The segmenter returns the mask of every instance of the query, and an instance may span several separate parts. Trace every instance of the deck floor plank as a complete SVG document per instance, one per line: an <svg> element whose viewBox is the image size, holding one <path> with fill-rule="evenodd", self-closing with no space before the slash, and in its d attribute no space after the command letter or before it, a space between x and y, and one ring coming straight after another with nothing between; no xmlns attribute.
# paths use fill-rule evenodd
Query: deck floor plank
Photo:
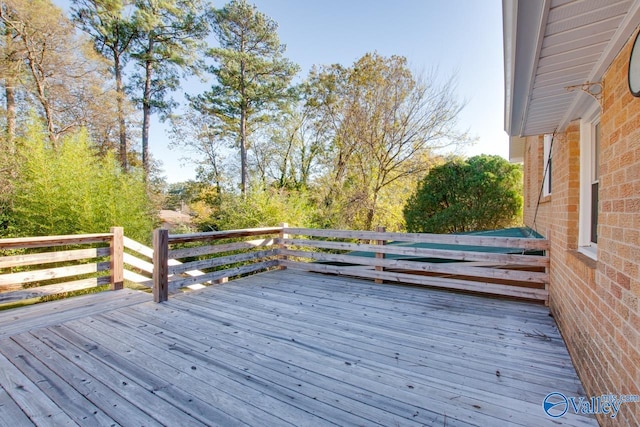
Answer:
<svg viewBox="0 0 640 427"><path fill-rule="evenodd" d="M3 340L0 350L4 355L34 383L58 406L65 406L67 414L78 424L82 426L112 425L116 422L74 388L56 373L50 369L25 349L12 340Z"/></svg>
<svg viewBox="0 0 640 427"><path fill-rule="evenodd" d="M491 426L534 425L596 426L595 418L568 413L560 419L549 419L542 409L542 398L553 390L576 396L585 395L548 308L537 304L436 290L417 286L379 285L368 281L281 269L174 296L162 304L151 303L149 294L130 291L109 292L0 313L0 408L12 417L11 427L26 425L192 425L255 426L403 425Z"/></svg>
<svg viewBox="0 0 640 427"><path fill-rule="evenodd" d="M178 385L163 378L158 370L149 367L149 359L147 355L141 355L137 348L137 344L129 344L131 338L124 338L117 343L107 337L106 341L95 329L87 328L85 323L81 323L83 331L87 331L94 345L90 344L89 352L112 368L123 374L135 377L137 382L147 389L169 402L180 410L191 415L202 423L228 426L232 427L243 425L238 419L220 410L194 393L181 389ZM76 331L73 321L66 323L63 327L57 328L53 332L78 343L87 337ZM172 374L171 378L175 380L176 376ZM90 320L93 326L94 321Z"/></svg>
<svg viewBox="0 0 640 427"><path fill-rule="evenodd" d="M341 400L353 395L366 396L366 402L369 406L368 413L382 407L405 418L399 424L404 425L411 420L431 424L445 421L436 414L456 414L449 417L449 425L466 425L472 420L482 419L484 415L476 414L473 405L478 405L478 401L474 400L465 407L458 403L448 406L442 403L445 399L434 402L425 402L424 396L430 396L438 392L446 392L426 385L430 389L421 389L421 384L411 376L396 374L390 375L391 368L387 365L379 369L371 369L367 364L354 360L352 356L343 357L327 350L308 345L296 335L294 339L289 336L276 335L270 327L265 334L259 333L257 328L252 327L248 336L250 340L242 337L243 327L237 326L237 330L229 332L227 341L242 347L248 347L249 354L255 358L257 353L267 359L269 365L283 365L287 369L280 369L284 375L294 370L306 373L306 384L312 383L320 387L330 387L335 389L336 384L340 385ZM204 323L201 327L194 331L194 337L205 337L206 331L218 326ZM215 339L204 343L218 349L223 339L219 333ZM502 424L494 417L485 419L483 424L500 425L514 425L510 422ZM465 401L465 397L449 390L448 398L455 398ZM207 316L203 313L198 311L198 318L202 319ZM461 418L470 411L467 419ZM330 382L325 381L327 376L331 378ZM403 402L413 405L408 407ZM431 403L428 407L424 403ZM435 410L435 414L428 415Z"/></svg>
<svg viewBox="0 0 640 427"><path fill-rule="evenodd" d="M277 413L287 414L286 418L298 425L322 425L326 423L341 425L352 425L363 419L344 412L340 413L333 408L328 412L324 410L322 398L314 395L315 399L303 399L305 392L300 389L303 385L298 378L293 378L288 375L287 368L275 372L270 366L256 364L253 357L244 359L236 355L248 353L244 346L232 345L214 347L208 343L220 344L217 339L211 340L206 333L193 334L187 329L180 327L173 328L171 322L167 323L163 318L155 317L150 320L163 324L160 328L149 322L141 322L134 317L128 317L125 313L120 313L119 321L125 320L132 326L137 325L157 335L156 344L172 348L186 356L193 363L205 361L209 364L224 367L224 372L230 378L237 378L256 391L244 395L250 400L249 405L260 403L249 398L257 391L268 395L281 401L267 406ZM287 409L283 412L281 407L283 403L298 408L305 416L301 418L299 414L288 414L291 410ZM109 327L112 319L105 318L105 325ZM304 383L304 391L311 387L308 383ZM317 387L313 392L322 393ZM378 415L387 415L382 412ZM315 417L307 415L312 413ZM336 397L331 394L330 398Z"/></svg>
<svg viewBox="0 0 640 427"><path fill-rule="evenodd" d="M320 413L322 417L340 425L351 425L359 419L348 416L353 412L360 412L359 420L372 416L368 424L395 425L400 417L394 417L367 402L363 402L352 396L363 395L361 388L343 384L341 380L336 383L326 381L326 365L314 365L315 370L305 366L298 366L290 351L283 353L264 341L259 341L252 335L248 341L240 330L227 331L221 335L217 330L219 325L211 324L198 314L198 322L192 322L188 325L200 325L195 328L173 327L176 322L187 326L180 317L182 313L176 311L161 318L138 313L131 313L131 322L139 322L146 328L157 332L164 331L163 336L167 343L179 343L185 348L196 349L209 357L219 358L219 363L224 363L227 367L231 364L244 373L268 382L270 388L280 385L288 388L287 395L301 395L309 398L307 402L296 399L296 404L308 406L311 411ZM123 312L120 320L127 315ZM313 376L317 381L310 381Z"/></svg>
<svg viewBox="0 0 640 427"><path fill-rule="evenodd" d="M414 349L404 346L401 356L397 351L400 347L377 336L367 335L368 339L364 339L361 331L351 332L346 328L336 332L336 328L325 328L318 324L314 325L313 332L307 330L309 319L305 317L305 323L288 317L280 311L276 314L251 312L243 309L235 308L242 315L245 323L250 322L253 327L270 329L277 328L282 331L287 331L293 336L303 337L317 346L325 348L326 352L339 351L361 359L370 358L384 364L402 366L413 372L450 381L458 380L465 383L477 383L477 387L508 396L525 396L536 392L541 393L551 387L560 388L575 384L575 378L569 377L568 384L555 377L544 376L539 381L545 384L537 387L532 381L532 374L523 375L518 368L504 369L503 364L491 363L482 363L473 358L466 360L458 354L453 354L447 349L438 351L436 344L429 344L419 349ZM212 309L220 311L220 307L217 302L206 302ZM502 373L499 378L495 374L497 365ZM462 367L465 367L465 374L460 373Z"/></svg>
<svg viewBox="0 0 640 427"><path fill-rule="evenodd" d="M49 346L38 337L29 333L25 333L11 337L22 347L26 348L37 358L60 376L86 398L121 425L125 426L131 423L139 425L160 426L159 422L141 410L131 402L111 389L101 381L80 368L65 357L60 353L69 351L65 348L67 344L48 341ZM39 330L39 337L46 337L46 330ZM71 402L66 402L60 406L66 408Z"/></svg>
<svg viewBox="0 0 640 427"><path fill-rule="evenodd" d="M384 317L375 321L375 315L367 316L352 315L345 318L342 312L344 308L333 303L326 307L329 313L317 314L316 304L297 301L294 297L262 294L257 296L253 295L245 295L237 309L262 316L264 311L272 311L277 316L277 320L303 318L306 323L312 319L319 329L328 324L341 335L346 334L355 334L357 339L368 341L379 340L394 348L400 345L411 350L424 352L426 343L438 343L429 351L440 352L455 361L455 358L477 362L485 362L495 366L495 362L502 356L502 366L518 370L522 366L522 362L538 363L542 352L537 338L532 337L526 342L509 344L507 340L490 337L496 343L485 343L490 339L476 334L468 334L459 328L448 334L441 331L442 326L432 324L426 333L418 325L425 321L424 317L408 321ZM551 355L545 362L544 368L540 373L543 381L561 378L566 375L573 380L574 372L568 355L557 360ZM205 307L215 303L219 309L226 304L236 304L242 297L240 291L227 294L228 290L220 290L215 300L203 299L195 294L185 297ZM531 348L524 352L518 349L527 347ZM551 348L546 342L546 353ZM479 321L475 316L469 321Z"/></svg>
<svg viewBox="0 0 640 427"><path fill-rule="evenodd" d="M29 426L33 426L34 425L18 405L11 397L4 388L0 387L0 415L0 427Z"/></svg>
<svg viewBox="0 0 640 427"><path fill-rule="evenodd" d="M111 345L117 341L123 341L129 337L135 339L136 349L145 360L165 372L169 369L173 369L172 377L185 388L209 394L220 406L239 408L234 415L250 425L261 422L271 425L287 423L291 425L315 425L317 421L312 420L308 413L301 413L294 408L251 386L256 381L248 377L246 372L231 370L226 363L217 360L211 355L203 354L195 351L190 347L179 345L174 341L165 339L166 332L159 331L155 334L143 333L136 333L136 328L124 323L121 316L116 319L104 315L104 323L99 317L94 320L90 331L99 334L104 345ZM82 325L71 322L68 327L75 331L82 331ZM268 413L260 408L270 408ZM281 399L289 399L287 395ZM278 418L272 415L278 413Z"/></svg>
<svg viewBox="0 0 640 427"><path fill-rule="evenodd" d="M0 353L0 387L5 390L28 418L29 422L41 426L75 426L77 425L66 413L62 408L57 405L37 386L31 381L3 355Z"/></svg>
<svg viewBox="0 0 640 427"><path fill-rule="evenodd" d="M131 305L150 301L153 297L148 293L126 289L116 291L107 291L94 294L80 296L3 311L0 311L0 338L45 326L58 324L71 319L82 318L95 313L107 311Z"/></svg>
<svg viewBox="0 0 640 427"><path fill-rule="evenodd" d="M353 377L360 378L370 375L369 379L391 386L391 391L409 387L422 396L431 396L439 401L448 402L454 399L457 404L454 408L441 408L440 412L462 414L465 409L472 410L477 407L482 407L484 414L493 410L493 420L485 420L492 425L499 425L500 416L504 415L508 417L505 421L512 425L516 424L525 425L531 414L540 410L537 403L527 403L507 397L510 393L505 392L499 405L495 405L497 394L457 385L449 378L439 382L433 378L418 378L414 369L403 371L394 366L394 361L387 361L383 364L372 362L370 353L364 353L362 359L354 358L356 343L348 353L338 354L333 345L321 345L312 335L305 339L301 334L302 329L286 331L280 328L281 334L285 331L285 335L274 335L272 331L276 330L276 326L257 322L250 324L252 337L258 347L267 347L275 340L293 341L298 344L288 349L285 354L296 354L295 360L309 361L317 353L321 354L322 359L318 360L317 371L325 372L328 368L321 362L334 358L339 367L346 359L350 365L355 365L366 370ZM220 317L221 307L214 307L211 315L206 310L198 311L198 318L217 317L232 324L234 317ZM302 353L298 355L295 350L297 346L314 349L311 355ZM232 325L240 329L245 325L244 320L240 320L241 325ZM367 389L366 385L357 383L357 387ZM247 316L243 311L242 318L246 320ZM495 378L495 368L491 375ZM407 396L403 396L401 400L407 400ZM310 328L308 324L301 328ZM547 393L542 393L540 400ZM348 372L344 376L350 376Z"/></svg>

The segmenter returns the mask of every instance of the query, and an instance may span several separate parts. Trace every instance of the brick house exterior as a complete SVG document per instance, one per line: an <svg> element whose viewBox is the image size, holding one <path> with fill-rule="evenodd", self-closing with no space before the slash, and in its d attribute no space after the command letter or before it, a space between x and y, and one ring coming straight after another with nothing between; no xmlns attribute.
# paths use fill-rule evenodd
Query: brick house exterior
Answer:
<svg viewBox="0 0 640 427"><path fill-rule="evenodd" d="M505 56L505 129L512 138L512 151L524 165L524 223L551 240L549 304L589 398L605 394L640 395L640 98L632 96L628 84L629 60L640 27L640 1L534 0L503 0ZM639 402L623 404L617 417L598 415L599 424L606 426L640 426L640 406Z"/></svg>

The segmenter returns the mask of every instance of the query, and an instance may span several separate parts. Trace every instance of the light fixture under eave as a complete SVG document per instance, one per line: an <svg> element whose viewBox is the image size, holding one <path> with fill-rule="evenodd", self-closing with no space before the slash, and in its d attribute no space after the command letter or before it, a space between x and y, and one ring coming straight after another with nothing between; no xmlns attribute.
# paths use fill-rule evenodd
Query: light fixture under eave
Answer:
<svg viewBox="0 0 640 427"><path fill-rule="evenodd" d="M567 91L571 92L578 89L586 93L591 96L598 101L600 105L602 105L601 101L602 99L604 87L604 82L600 81L601 82L588 82L581 84L564 87Z"/></svg>

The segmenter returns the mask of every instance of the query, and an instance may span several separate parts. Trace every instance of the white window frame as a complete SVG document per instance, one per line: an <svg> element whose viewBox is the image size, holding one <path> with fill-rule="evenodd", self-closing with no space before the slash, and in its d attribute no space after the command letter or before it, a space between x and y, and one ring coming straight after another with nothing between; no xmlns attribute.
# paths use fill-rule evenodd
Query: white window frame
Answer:
<svg viewBox="0 0 640 427"><path fill-rule="evenodd" d="M597 261L597 243L591 242L592 208L592 184L594 183L595 163L595 151L596 127L600 122L600 110L597 104L580 120L580 177L579 222L578 251Z"/></svg>
<svg viewBox="0 0 640 427"><path fill-rule="evenodd" d="M552 169L552 163L549 162L552 161L552 152L551 154L553 135L551 134L545 134L543 141L543 196L547 196L551 195L552 191L552 181L551 177Z"/></svg>

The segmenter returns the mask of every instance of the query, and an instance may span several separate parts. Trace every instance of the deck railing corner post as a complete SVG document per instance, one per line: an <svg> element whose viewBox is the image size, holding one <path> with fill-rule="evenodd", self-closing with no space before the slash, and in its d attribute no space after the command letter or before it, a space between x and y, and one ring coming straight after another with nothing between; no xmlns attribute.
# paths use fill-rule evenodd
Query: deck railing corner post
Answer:
<svg viewBox="0 0 640 427"><path fill-rule="evenodd" d="M278 269L282 270L286 270L286 266L282 263L287 260L287 256L279 253L286 250L286 245L284 242L284 240L289 238L289 235L285 231L286 228L288 228L288 223L284 222L280 224L282 228L279 235L278 256Z"/></svg>
<svg viewBox="0 0 640 427"><path fill-rule="evenodd" d="M110 290L118 290L123 289L124 279L124 236L123 227L111 227L110 232L112 234L110 242L110 271L111 275L110 286Z"/></svg>
<svg viewBox="0 0 640 427"><path fill-rule="evenodd" d="M377 226L376 228L376 232L381 233L387 232L386 231L386 227L382 226ZM381 253L377 252L375 254L376 259L384 259L385 257L385 253ZM376 240L375 243L377 245L384 245L386 244L386 240L382 239L380 240ZM379 278L376 278L374 283L381 284L385 281L384 280ZM382 272L384 271L384 267L380 266L376 266L375 269L377 271Z"/></svg>
<svg viewBox="0 0 640 427"><path fill-rule="evenodd" d="M167 229L155 229L153 233L153 298L154 302L162 302L168 300L168 254L169 234Z"/></svg>

